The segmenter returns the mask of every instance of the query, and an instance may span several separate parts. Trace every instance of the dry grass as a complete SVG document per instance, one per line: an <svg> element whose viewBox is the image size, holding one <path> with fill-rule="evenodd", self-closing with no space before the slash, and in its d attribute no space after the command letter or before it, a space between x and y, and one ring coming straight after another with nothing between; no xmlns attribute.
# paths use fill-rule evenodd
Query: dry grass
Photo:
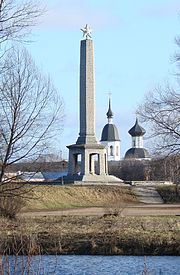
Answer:
<svg viewBox="0 0 180 275"><path fill-rule="evenodd" d="M34 199L30 201L26 210L39 210L44 209L48 210L52 209L78 207L99 206L112 210L111 207L116 206L113 210L102 216L51 216L29 217L20 217L13 221L4 218L0 218L0 255L6 249L7 253L20 253L25 254L30 248L31 254L72 254L91 254L114 255L179 255L180 251L180 217L176 216L142 217L144 216L132 217L122 217L119 212L123 205L138 203L131 191L129 187L103 186L38 186L33 189L34 195Z"/></svg>
<svg viewBox="0 0 180 275"><path fill-rule="evenodd" d="M109 205L113 205L114 203L125 204L134 204L138 202L135 196L131 191L129 187L105 186L52 186L36 186L33 190L33 195L34 199L30 200L27 205L24 209L24 211L39 210L50 210L66 208L87 207L103 207Z"/></svg>
<svg viewBox="0 0 180 275"><path fill-rule="evenodd" d="M39 249L41 248L41 253L50 254L69 254L73 253L78 254L101 254L110 255L114 254L121 255L179 255L180 239L179 231L180 229L180 217L125 217L115 216L92 217L69 216L55 217L57 216L50 217L22 218L12 223L11 221L4 219L0 220L0 234L1 244L5 243L6 248L9 247L9 251L13 252L14 247L17 249L17 244L22 242L24 239L23 246L25 252L26 250L26 242L28 248L30 243L31 245L33 253L39 253ZM13 240L16 240L16 247L11 244L13 244Z"/></svg>

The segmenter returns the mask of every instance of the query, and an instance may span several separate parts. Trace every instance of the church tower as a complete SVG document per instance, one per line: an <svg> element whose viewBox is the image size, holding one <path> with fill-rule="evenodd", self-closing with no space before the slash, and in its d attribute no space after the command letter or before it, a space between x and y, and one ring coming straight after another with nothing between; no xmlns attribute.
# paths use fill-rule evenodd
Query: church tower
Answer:
<svg viewBox="0 0 180 275"><path fill-rule="evenodd" d="M119 161L120 159L120 141L118 131L116 127L113 123L113 113L111 107L111 101L109 98L109 106L108 110L106 114L107 116L108 122L104 127L102 131L101 139L100 142L106 147L107 153L108 161Z"/></svg>
<svg viewBox="0 0 180 275"><path fill-rule="evenodd" d="M135 124L128 132L132 137L132 147L127 151L125 155L125 159L131 158L136 159L149 159L150 157L148 152L144 147L143 141L143 137L146 132L144 128L139 125L137 117L136 120Z"/></svg>

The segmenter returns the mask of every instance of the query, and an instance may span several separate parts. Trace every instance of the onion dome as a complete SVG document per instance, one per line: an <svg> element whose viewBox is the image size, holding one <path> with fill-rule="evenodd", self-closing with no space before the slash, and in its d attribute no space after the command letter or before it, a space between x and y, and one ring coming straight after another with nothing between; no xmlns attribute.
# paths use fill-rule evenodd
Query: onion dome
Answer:
<svg viewBox="0 0 180 275"><path fill-rule="evenodd" d="M102 131L101 140L102 141L120 141L118 131L115 125L112 123L113 113L111 109L111 103L109 98L109 105L108 110L106 114L108 119L108 124L105 125Z"/></svg>
<svg viewBox="0 0 180 275"><path fill-rule="evenodd" d="M102 141L120 141L118 131L115 125L113 124L109 124L109 123L105 125L102 131L101 140Z"/></svg>
<svg viewBox="0 0 180 275"><path fill-rule="evenodd" d="M142 159L146 158L150 158L150 156L147 150L143 148L131 148L126 152L125 157L125 159L132 158Z"/></svg>
<svg viewBox="0 0 180 275"><path fill-rule="evenodd" d="M135 124L128 132L132 137L139 136L143 136L146 132L144 128L139 125L137 117L136 120Z"/></svg>

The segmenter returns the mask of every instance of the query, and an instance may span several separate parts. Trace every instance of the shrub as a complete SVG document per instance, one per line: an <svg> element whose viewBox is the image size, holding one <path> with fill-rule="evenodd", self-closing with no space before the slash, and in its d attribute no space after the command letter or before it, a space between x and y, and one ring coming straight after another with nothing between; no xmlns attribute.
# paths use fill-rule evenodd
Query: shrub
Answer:
<svg viewBox="0 0 180 275"><path fill-rule="evenodd" d="M25 199L22 198L17 196L18 197L13 196L15 197L2 196L0 199L0 215L11 219L14 218L15 218L16 214L20 212L20 211L25 205Z"/></svg>
<svg viewBox="0 0 180 275"><path fill-rule="evenodd" d="M26 190L25 187L23 184L19 184L7 183L5 184L1 184L0 187L0 216L1 216L12 219L13 217L14 219L16 215L26 204L27 199L25 198L27 197L26 194L28 191L28 187Z"/></svg>
<svg viewBox="0 0 180 275"><path fill-rule="evenodd" d="M180 186L176 185L172 185L174 186L158 186L157 189L158 192L163 199L165 203L180 203Z"/></svg>

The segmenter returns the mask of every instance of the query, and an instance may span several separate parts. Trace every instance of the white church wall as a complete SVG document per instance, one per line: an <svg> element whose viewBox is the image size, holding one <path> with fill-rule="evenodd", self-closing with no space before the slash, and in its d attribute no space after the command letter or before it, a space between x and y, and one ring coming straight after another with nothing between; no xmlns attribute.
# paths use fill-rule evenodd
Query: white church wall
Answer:
<svg viewBox="0 0 180 275"><path fill-rule="evenodd" d="M102 144L106 147L107 153L108 161L119 161L120 159L120 141L101 141L101 145Z"/></svg>

